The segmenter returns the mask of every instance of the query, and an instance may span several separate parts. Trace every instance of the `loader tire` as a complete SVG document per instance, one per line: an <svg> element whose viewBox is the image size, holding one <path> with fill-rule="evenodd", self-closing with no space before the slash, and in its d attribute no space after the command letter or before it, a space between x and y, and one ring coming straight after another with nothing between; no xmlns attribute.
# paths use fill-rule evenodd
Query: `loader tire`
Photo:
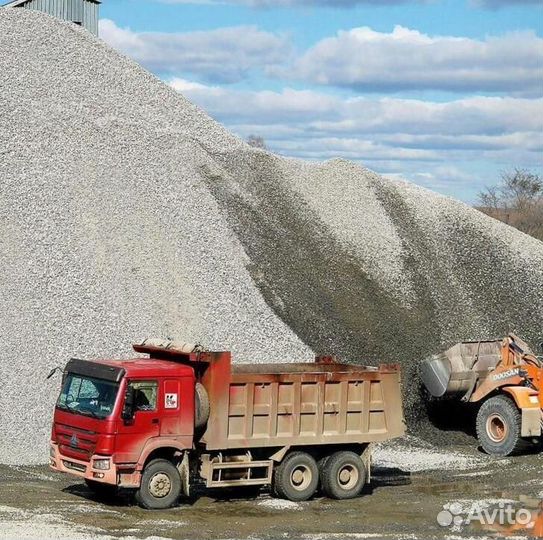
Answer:
<svg viewBox="0 0 543 540"><path fill-rule="evenodd" d="M135 495L136 500L141 507L148 509L167 509L174 505L177 501L181 494L181 478L178 469L169 461L165 459L154 459L148 463L145 467L142 475L140 487Z"/></svg>
<svg viewBox="0 0 543 540"><path fill-rule="evenodd" d="M365 466L360 456L351 451L339 451L328 457L324 463L321 473L322 488L325 495L331 498L338 499L348 499L356 497L360 494L365 484L367 475Z"/></svg>
<svg viewBox="0 0 543 540"><path fill-rule="evenodd" d="M206 424L209 418L210 412L210 404L209 397L207 391L204 386L200 383L195 383L195 428L199 429L203 428Z"/></svg>
<svg viewBox="0 0 543 540"><path fill-rule="evenodd" d="M274 471L273 480L272 491L277 497L290 500L296 502L307 500L313 496L317 490L319 479L319 473L317 464L314 458L306 452L295 451L287 455Z"/></svg>
<svg viewBox="0 0 543 540"><path fill-rule="evenodd" d="M477 414L476 425L477 437L484 451L490 455L503 456L518 454L529 446L529 442L521 438L521 412L513 401L505 395L498 395L487 400L482 404Z"/></svg>

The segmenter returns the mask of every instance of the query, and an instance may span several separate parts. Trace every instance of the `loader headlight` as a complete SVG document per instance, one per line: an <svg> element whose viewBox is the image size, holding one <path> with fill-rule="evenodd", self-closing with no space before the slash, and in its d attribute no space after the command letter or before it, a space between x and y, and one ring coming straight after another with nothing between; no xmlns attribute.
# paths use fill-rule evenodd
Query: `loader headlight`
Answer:
<svg viewBox="0 0 543 540"><path fill-rule="evenodd" d="M94 459L93 462L93 467L94 469L103 470L109 470L110 468L110 459L108 458L106 459Z"/></svg>

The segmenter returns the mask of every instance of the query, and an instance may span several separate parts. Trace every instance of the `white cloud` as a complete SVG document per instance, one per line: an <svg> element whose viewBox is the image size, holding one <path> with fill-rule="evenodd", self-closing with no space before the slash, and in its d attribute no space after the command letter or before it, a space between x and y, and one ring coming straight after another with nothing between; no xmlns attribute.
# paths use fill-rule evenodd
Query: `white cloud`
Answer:
<svg viewBox="0 0 543 540"><path fill-rule="evenodd" d="M529 99L509 97L471 97L444 103L411 99L354 97L344 98L310 90L297 90L286 88L280 92L268 91L255 92L231 90L223 87L202 85L178 78L169 80L171 86L199 104L212 114L230 124L258 124L264 126L286 125L309 131L317 135L321 133L348 136L359 134L409 136L411 140L439 146L441 140L456 145L464 143L457 136L469 138L469 147L473 143L489 144L516 133L540 133L543 127L543 99ZM503 140L503 144L517 144L527 146L528 140ZM407 145L407 140L397 140Z"/></svg>
<svg viewBox="0 0 543 540"><path fill-rule="evenodd" d="M318 160L340 157L359 161L376 170L395 176L402 175L420 184L451 194L457 190L472 191L485 180L471 174L469 163L486 161L493 166L486 167L490 176L494 168L527 167L540 167L543 148L543 99L530 99L507 97L471 97L444 103L402 99L356 97L346 98L308 90L285 89L280 92L263 91L257 92L242 91L198 84L177 77L169 83L245 139L250 134L262 135L271 149L284 155Z"/></svg>
<svg viewBox="0 0 543 540"><path fill-rule="evenodd" d="M197 75L206 81L235 82L245 78L251 70L269 67L284 61L290 50L290 46L287 37L263 31L253 26L232 27L206 31L198 31L183 33L135 32L128 28L120 28L111 20L103 18L100 22L100 36L108 44L131 57L148 69L157 73L174 73L183 72Z"/></svg>
<svg viewBox="0 0 543 540"><path fill-rule="evenodd" d="M339 32L336 36L324 39L308 50L289 68L276 68L277 75L300 79L319 84L351 88L358 91L393 91L427 89L464 92L469 91L504 92L523 94L541 93L541 82L543 78L543 40L530 31L509 33L501 37L489 37L484 40L446 36L431 36L397 25L391 33L383 33L364 27Z"/></svg>
<svg viewBox="0 0 543 540"><path fill-rule="evenodd" d="M289 78L327 86L342 87L365 92L396 92L408 90L440 90L452 92L491 92L533 97L541 95L543 75L543 40L531 31L510 33L500 37L489 37L484 40L447 36L431 36L398 25L389 34L362 27L339 32L336 36L323 39L295 59L289 39L285 36L264 31L254 26L222 28L212 30L181 33L135 32L128 28L119 28L111 19L100 20L101 37L110 45L130 56L150 70L160 74L179 74L195 76L206 82L237 82L247 78L255 69L277 78Z"/></svg>

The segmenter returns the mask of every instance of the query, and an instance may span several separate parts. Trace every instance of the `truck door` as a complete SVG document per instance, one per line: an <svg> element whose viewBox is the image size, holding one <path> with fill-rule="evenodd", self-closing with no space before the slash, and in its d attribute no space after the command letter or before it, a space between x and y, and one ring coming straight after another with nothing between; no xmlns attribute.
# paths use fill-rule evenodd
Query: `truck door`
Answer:
<svg viewBox="0 0 543 540"><path fill-rule="evenodd" d="M144 446L149 439L160 435L160 413L158 405L158 398L159 384L158 380L137 380L133 379L128 381L128 385L134 389L135 412L133 418L127 421L123 420L119 420L119 425L116 449L116 463L134 463L138 461Z"/></svg>
<svg viewBox="0 0 543 540"><path fill-rule="evenodd" d="M192 436L194 421L193 415L194 401L194 382L192 377L184 377L177 379L166 379L162 381L162 390L160 399L161 419L160 434L163 436L175 437L184 436Z"/></svg>

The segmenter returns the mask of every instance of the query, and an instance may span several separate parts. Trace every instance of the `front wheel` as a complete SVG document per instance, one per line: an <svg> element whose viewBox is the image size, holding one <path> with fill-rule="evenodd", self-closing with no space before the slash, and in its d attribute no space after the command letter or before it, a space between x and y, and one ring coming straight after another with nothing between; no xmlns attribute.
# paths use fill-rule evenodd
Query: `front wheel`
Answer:
<svg viewBox="0 0 543 540"><path fill-rule="evenodd" d="M499 456L506 456L518 453L528 446L528 442L521 438L521 413L515 403L509 398L503 395L499 395L489 399L482 404L477 415L476 426L478 439L484 451L489 454Z"/></svg>
<svg viewBox="0 0 543 540"><path fill-rule="evenodd" d="M136 493L136 499L140 506L149 509L167 509L174 505L181 493L181 478L178 470L170 461L163 459L155 459L147 464L142 475L140 487Z"/></svg>

